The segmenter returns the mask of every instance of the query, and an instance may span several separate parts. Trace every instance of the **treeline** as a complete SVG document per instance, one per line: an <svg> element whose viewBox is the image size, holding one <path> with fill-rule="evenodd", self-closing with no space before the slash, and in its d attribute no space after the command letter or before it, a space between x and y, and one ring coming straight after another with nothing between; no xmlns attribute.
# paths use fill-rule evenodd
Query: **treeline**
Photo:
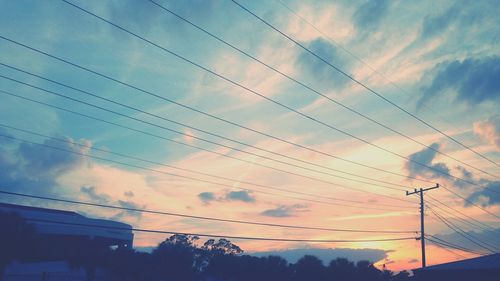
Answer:
<svg viewBox="0 0 500 281"><path fill-rule="evenodd" d="M15 260L22 261L34 261L65 260L72 266L85 268L91 281L96 268L101 268L109 271L111 280L130 281L247 281L280 281L329 281L333 280L366 281L388 281L411 280L406 271L396 274L390 271L377 269L372 263L365 261L354 263L346 259L338 258L326 265L317 257L309 255L304 256L295 263L289 263L279 256L257 257L244 254L240 247L225 239L210 239L201 245L197 236L173 235L162 242L150 253L146 253L124 248L111 249L91 240L79 238L64 239L38 235L33 227L14 215L0 213L0 222L2 226L0 241L0 273L6 264Z"/></svg>

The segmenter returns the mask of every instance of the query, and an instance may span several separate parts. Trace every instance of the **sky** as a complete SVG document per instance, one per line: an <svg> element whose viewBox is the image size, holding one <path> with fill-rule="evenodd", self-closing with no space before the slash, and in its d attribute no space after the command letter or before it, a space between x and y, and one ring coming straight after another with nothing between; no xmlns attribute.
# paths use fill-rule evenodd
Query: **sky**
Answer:
<svg viewBox="0 0 500 281"><path fill-rule="evenodd" d="M76 1L1 1L0 18L0 190L193 215L291 225L343 229L418 231L420 227L418 197L404 192L440 184L442 188L426 191L426 233L484 254L488 250L464 238L462 232L488 244L488 249L500 249L500 195L500 47L499 6L493 1L234 1ZM88 216L118 220L140 228L190 233L299 239L353 240L416 237L416 233L357 233L269 227L217 222L80 206L2 195L0 201L77 211ZM382 242L322 243L275 242L234 240L248 253L315 253L327 259L335 256L366 257L394 271L420 267L420 241L413 240ZM471 253L427 244L427 262L433 264L477 256ZM152 247L164 239L164 235L135 233L135 247ZM458 233L448 227L439 217L459 228Z"/></svg>

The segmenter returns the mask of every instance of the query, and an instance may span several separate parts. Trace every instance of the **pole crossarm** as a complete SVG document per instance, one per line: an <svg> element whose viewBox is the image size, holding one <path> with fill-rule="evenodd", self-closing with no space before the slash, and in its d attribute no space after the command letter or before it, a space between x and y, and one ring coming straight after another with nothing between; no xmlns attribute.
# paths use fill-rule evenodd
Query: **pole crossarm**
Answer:
<svg viewBox="0 0 500 281"><path fill-rule="evenodd" d="M407 196L419 193L422 191L424 192L427 191L434 189L435 189L439 188L439 184L438 183L433 187L432 187L424 189L423 188L417 189L415 188L413 192L410 192L406 191L406 194Z"/></svg>

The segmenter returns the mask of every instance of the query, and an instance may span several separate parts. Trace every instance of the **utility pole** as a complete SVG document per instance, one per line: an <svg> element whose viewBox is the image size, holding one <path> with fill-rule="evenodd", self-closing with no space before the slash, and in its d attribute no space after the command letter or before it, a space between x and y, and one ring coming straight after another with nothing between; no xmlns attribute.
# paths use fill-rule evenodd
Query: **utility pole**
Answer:
<svg viewBox="0 0 500 281"><path fill-rule="evenodd" d="M424 201L423 196L424 198L424 192L427 191L434 189L439 188L439 184L436 184L436 186L424 189L425 188L416 189L412 192L405 191L407 196L419 193L420 197L420 204L421 224L421 229L420 234L421 232L420 238L421 242L422 262L422 268L426 268L425 242L424 221Z"/></svg>

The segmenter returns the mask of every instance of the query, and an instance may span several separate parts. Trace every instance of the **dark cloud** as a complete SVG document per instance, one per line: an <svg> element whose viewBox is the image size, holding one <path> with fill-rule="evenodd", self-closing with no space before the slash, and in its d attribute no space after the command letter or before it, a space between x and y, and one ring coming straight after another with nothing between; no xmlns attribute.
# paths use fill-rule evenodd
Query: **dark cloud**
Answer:
<svg viewBox="0 0 500 281"><path fill-rule="evenodd" d="M58 185L56 180L65 173L83 164L84 160L84 156L65 152L85 153L81 148L73 144L71 139L67 138L69 143L52 140L43 141L45 145L60 149L65 151L56 150L34 144L24 143L17 145L17 142L11 141L6 142L4 141L0 147L0 184L4 189L43 194L53 194Z"/></svg>
<svg viewBox="0 0 500 281"><path fill-rule="evenodd" d="M241 191L231 191L227 193L226 192L225 198L226 200L231 201L240 201L249 203L254 202L255 202L255 198L247 191L243 190Z"/></svg>
<svg viewBox="0 0 500 281"><path fill-rule="evenodd" d="M118 200L118 203L120 207L131 209L144 209L145 207L131 201ZM125 210L115 216L115 218L120 218L125 216L126 215L134 217L139 218L142 216L142 213L137 211L129 210Z"/></svg>
<svg viewBox="0 0 500 281"><path fill-rule="evenodd" d="M124 208L133 209L144 209L145 207L135 203L131 201L119 200L115 201L111 199L111 197L103 193L98 193L95 187L91 186L87 187L81 187L80 191L88 197L92 202L105 205L117 205ZM138 219L142 216L142 213L131 210L122 210L110 217L113 220L120 220L126 217L134 217Z"/></svg>
<svg viewBox="0 0 500 281"><path fill-rule="evenodd" d="M75 167L81 163L82 157L84 156L72 153L68 153L65 151L81 153L82 152L79 147L73 144L71 139L67 138L70 143L56 141L51 139L44 141L44 144L50 147L44 147L33 144L23 143L18 147L18 156L26 161L24 164L25 169L37 175L48 174L53 176L61 174ZM52 147L63 150L61 151L49 148Z"/></svg>
<svg viewBox="0 0 500 281"><path fill-rule="evenodd" d="M124 192L124 196L129 197L127 198L131 198L134 197L134 193L131 191L126 191L128 192Z"/></svg>
<svg viewBox="0 0 500 281"><path fill-rule="evenodd" d="M486 0L482 1L456 1L446 10L442 13L435 15L426 16L423 21L420 37L420 40L424 40L440 36L442 36L448 32L454 30L462 30L473 29L483 24L489 19L495 18L499 12L498 3L494 0Z"/></svg>
<svg viewBox="0 0 500 281"><path fill-rule="evenodd" d="M475 105L486 102L500 102L500 57L486 57L488 58L478 59L469 58L462 61L450 61L438 64L429 76L431 76L431 82L427 85L421 88L422 96L418 102L418 108L427 102L439 95L448 91L454 92L456 102L464 102L470 105Z"/></svg>
<svg viewBox="0 0 500 281"><path fill-rule="evenodd" d="M282 205L277 207L277 208L265 210L266 211L261 212L261 215L265 216L274 217L289 217L296 216L296 212L301 212L308 211L307 206L298 204L294 204L296 205Z"/></svg>
<svg viewBox="0 0 500 281"><path fill-rule="evenodd" d="M108 204L110 201L108 196L104 194L98 194L96 191L95 187L92 186L86 187L85 186L80 188L80 192L84 193L87 197L91 199L93 202L101 204Z"/></svg>
<svg viewBox="0 0 500 281"><path fill-rule="evenodd" d="M470 182L474 182L475 181L473 178L472 173L465 168L461 166L456 167L456 168L461 174L459 177ZM463 181L457 180L455 182L455 186L457 186L461 188L464 188L471 185Z"/></svg>
<svg viewBox="0 0 500 281"><path fill-rule="evenodd" d="M205 204L208 204L215 201L221 202L228 201L239 201L247 203L251 203L255 202L255 197L250 194L251 193L245 190L241 190L243 191L226 191L221 195L216 195L215 193L211 192L203 192L198 194L198 198Z"/></svg>
<svg viewBox="0 0 500 281"><path fill-rule="evenodd" d="M421 40L425 40L433 37L437 35L441 34L448 29L451 24L458 20L458 16L460 12L458 5L454 5L442 14L433 16L427 16L424 20L422 26L421 35L420 33Z"/></svg>
<svg viewBox="0 0 500 281"><path fill-rule="evenodd" d="M139 209L142 207L137 204L131 201L118 200L118 202L121 207L133 209Z"/></svg>
<svg viewBox="0 0 500 281"><path fill-rule="evenodd" d="M204 203L207 204L213 201L218 200L213 192L203 192L198 194L198 198Z"/></svg>
<svg viewBox="0 0 500 281"><path fill-rule="evenodd" d="M425 178L436 179L441 178L452 182L452 186L464 189L473 185L462 180L480 184L482 186L467 197L467 199L471 202L479 204L485 207L492 205L500 204L500 181L492 181L485 179L474 179L472 173L465 168L461 166L456 167L456 170L462 174L458 177L464 180L446 178L444 175L409 161L405 164L410 176L414 177L419 176ZM450 173L449 168L443 163L432 163L436 155L436 152L428 148L422 150L410 155L409 158L413 160L443 172ZM438 150L439 146L436 142L430 146ZM465 206L472 205L465 201Z"/></svg>
<svg viewBox="0 0 500 281"><path fill-rule="evenodd" d="M461 235L456 232L444 234L443 233L433 235L438 238L442 239L453 244L462 246L469 249L484 252L484 248L480 247L476 244L465 238ZM496 246L496 248L500 248L500 240L498 234L500 228L496 228L495 230L471 231L465 231L469 237L472 237L480 241L484 241L491 245Z"/></svg>
<svg viewBox="0 0 500 281"><path fill-rule="evenodd" d="M465 168L461 166L456 167L457 169L457 170L461 171L462 175L462 177L467 179L470 180L472 179L472 173Z"/></svg>
<svg viewBox="0 0 500 281"><path fill-rule="evenodd" d="M368 260L372 262L376 262L382 260L387 257L388 251L377 249L361 249L339 248L333 249L311 248L304 248L300 249L294 249L278 251L255 252L249 254L260 257L273 255L274 256L281 256L289 262L292 263L296 262L305 255L313 255L317 257L327 264L332 260L339 258L346 258L351 261L357 262L363 260Z"/></svg>
<svg viewBox="0 0 500 281"><path fill-rule="evenodd" d="M333 68L304 50L298 57L296 63L297 67L301 70L303 74L310 77L315 80L320 82L328 87L337 89L341 88L347 84L350 81L336 72ZM333 65L340 65L344 71L349 71L349 65L348 61L340 51L328 41L320 38L312 41L307 44L307 48L325 60Z"/></svg>
<svg viewBox="0 0 500 281"><path fill-rule="evenodd" d="M390 1L386 0L381 0L377 1L368 1L363 4L357 9L353 15L353 20L356 25L361 32L377 28L380 22L387 13L389 7Z"/></svg>
<svg viewBox="0 0 500 281"><path fill-rule="evenodd" d="M483 180L482 182L484 186L482 189L476 191L469 195L467 199L473 203L482 205L483 207L487 207L487 206L500 204L500 181L487 181ZM466 202L465 204L466 206L471 205L470 203Z"/></svg>
<svg viewBox="0 0 500 281"><path fill-rule="evenodd" d="M420 176L433 179L437 178L442 177L442 173L436 172L440 171L444 173L449 173L450 171L448 167L444 163L440 163L432 164L432 160L433 161L437 153L435 150L439 150L441 146L437 143L433 143L430 147L432 148L425 148L422 150L412 154L408 158L413 161L406 162L406 168L408 171L410 176L414 177L416 176ZM437 170L437 171L434 171L416 163L419 163L425 165Z"/></svg>

